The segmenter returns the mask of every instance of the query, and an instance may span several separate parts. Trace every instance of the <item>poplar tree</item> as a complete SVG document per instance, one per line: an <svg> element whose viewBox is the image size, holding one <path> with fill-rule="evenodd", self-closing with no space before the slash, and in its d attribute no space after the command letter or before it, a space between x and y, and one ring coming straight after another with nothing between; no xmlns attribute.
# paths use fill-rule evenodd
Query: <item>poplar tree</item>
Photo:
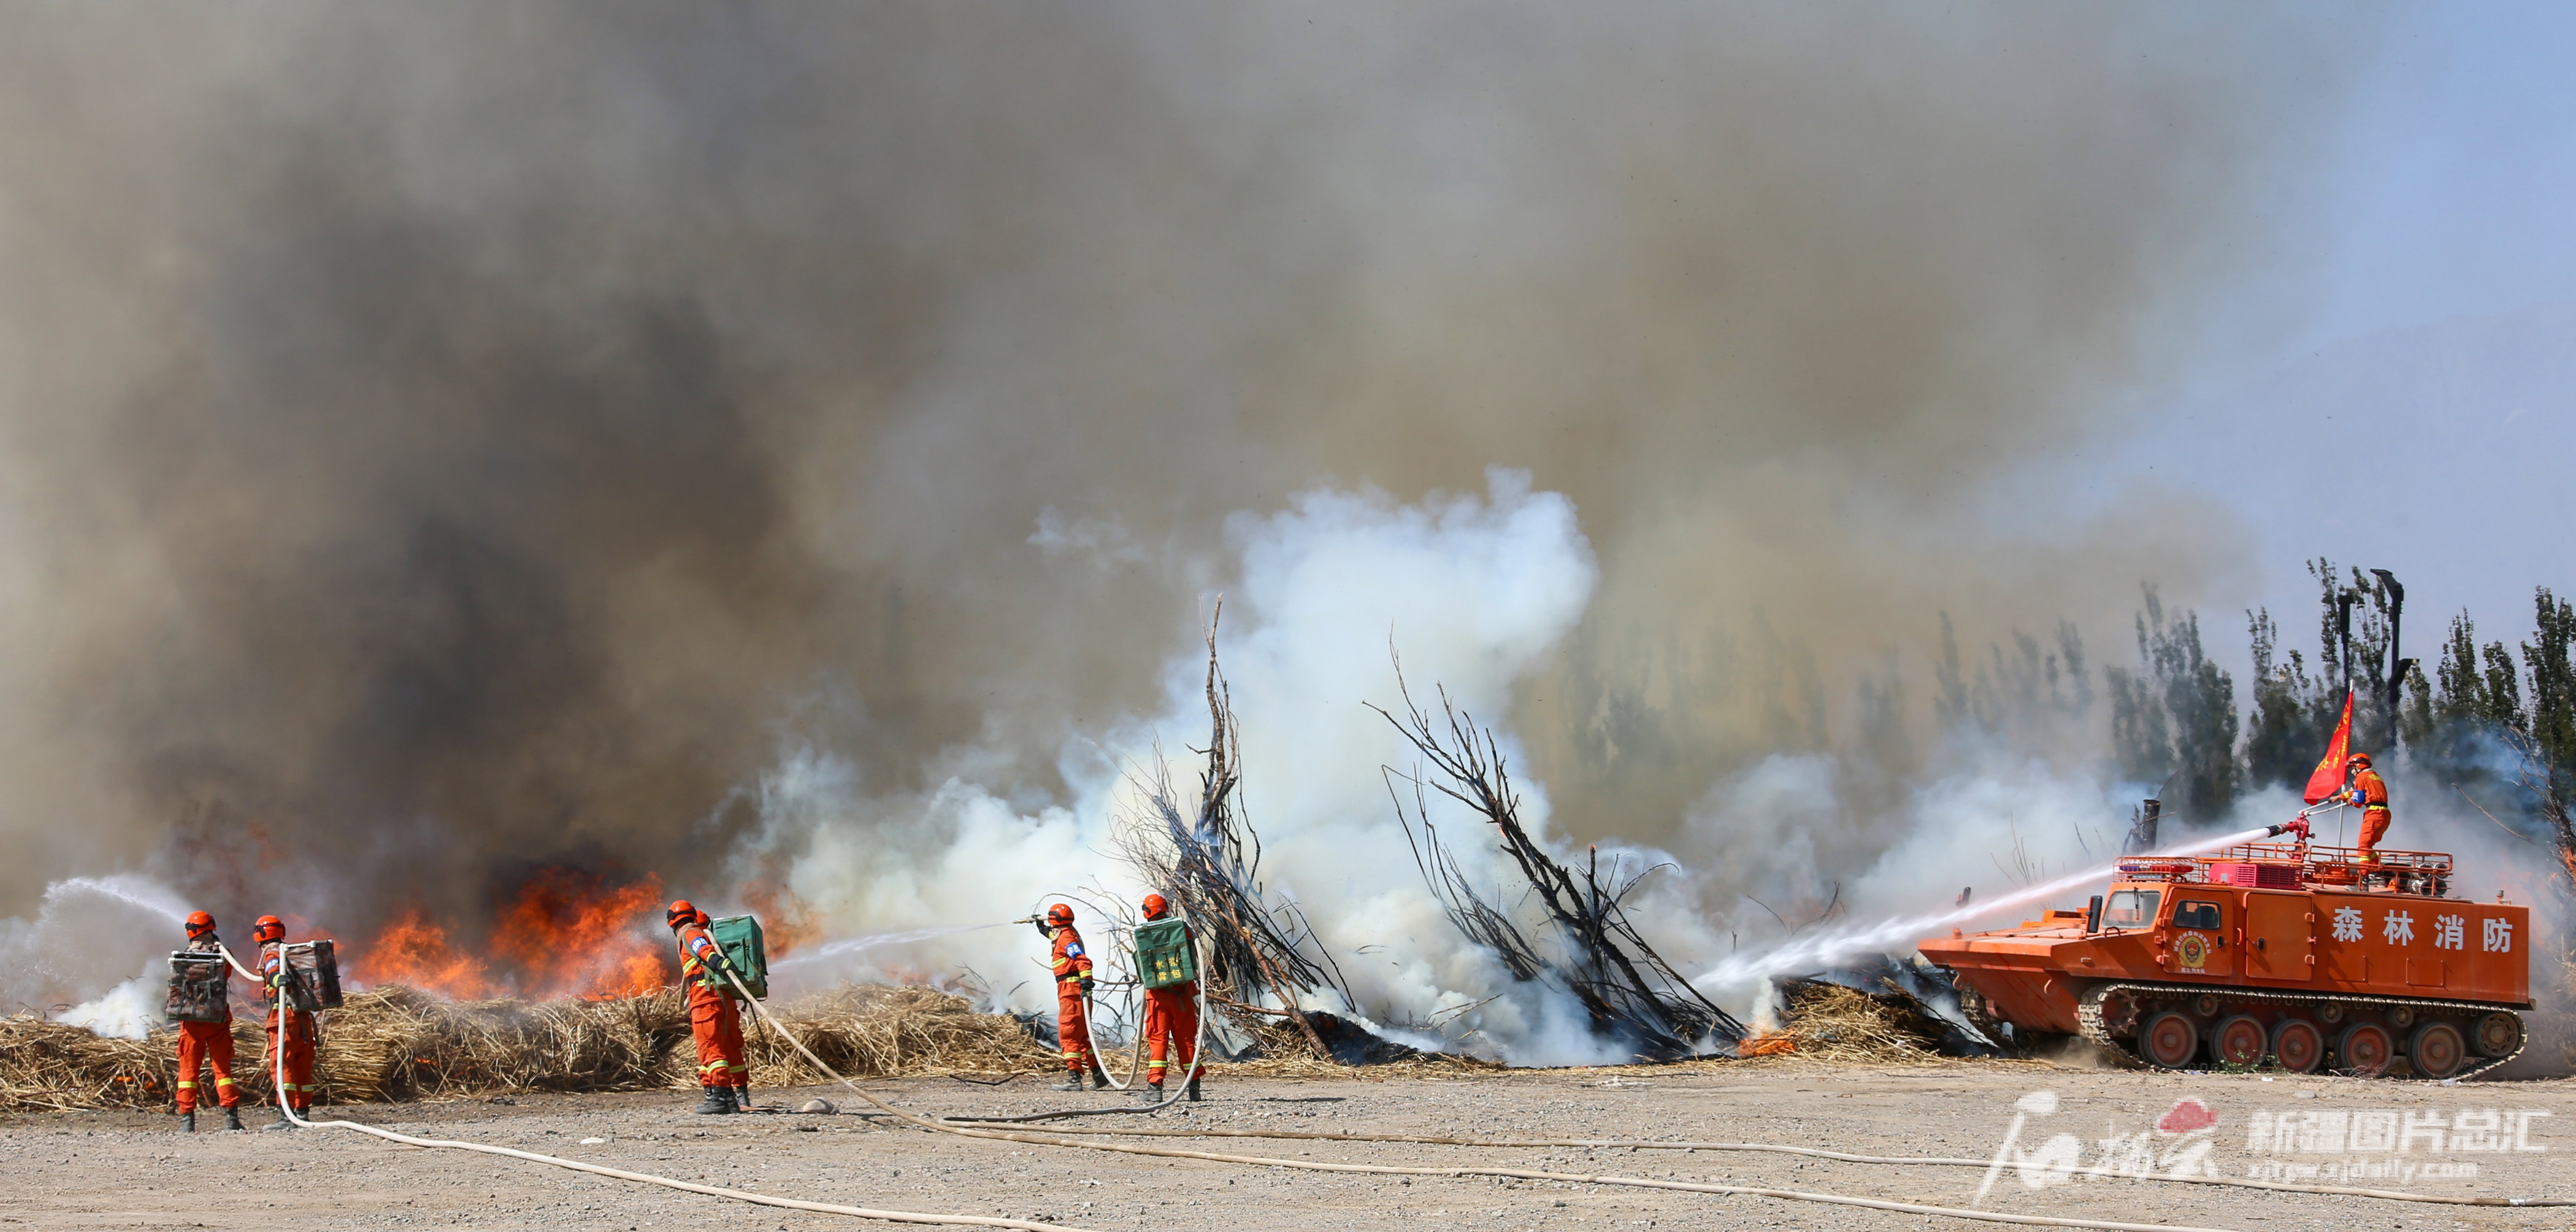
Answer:
<svg viewBox="0 0 2576 1232"><path fill-rule="evenodd" d="M2327 737L2318 727L2318 695L2324 691L2321 682L2310 677L2304 657L2298 649L2281 650L2279 628L2265 607L2247 613L2253 670L2245 752L2249 787L2303 786Z"/></svg>
<svg viewBox="0 0 2576 1232"><path fill-rule="evenodd" d="M2165 791L2179 812L2198 823L2214 822L2231 808L2243 785L2243 770L2237 758L2238 717L2234 709L2233 678L2205 655L2195 612L2186 611L2169 623L2154 588L2143 588L2144 610L2137 619L2139 670L2105 669L2111 698L2114 748L2124 774L2139 782L2173 784Z"/></svg>

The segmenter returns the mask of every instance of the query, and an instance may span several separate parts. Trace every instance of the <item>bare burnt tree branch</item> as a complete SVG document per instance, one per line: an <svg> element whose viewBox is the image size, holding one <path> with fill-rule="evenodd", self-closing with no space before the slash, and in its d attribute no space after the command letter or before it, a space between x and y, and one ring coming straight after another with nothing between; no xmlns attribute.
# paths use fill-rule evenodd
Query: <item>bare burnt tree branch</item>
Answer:
<svg viewBox="0 0 2576 1232"><path fill-rule="evenodd" d="M1743 1025L1695 989L1654 950L1628 918L1621 901L1646 874L1620 884L1616 860L1606 883L1594 847L1580 873L1558 862L1522 825L1506 762L1492 729L1479 727L1436 685L1441 714L1436 718L1412 698L1397 656L1395 666L1405 714L1401 717L1373 705L1435 771L1427 786L1481 814L1534 891L1567 957L1550 963L1495 899L1486 899L1467 881L1429 821L1424 778L1407 777L1416 784L1415 806L1408 817L1401 794L1392 792L1410 842L1416 825L1423 831L1414 853L1432 890L1463 935L1497 954L1518 980L1545 978L1562 986L1584 1005L1595 1034L1627 1040L1641 1058L1662 1059L1692 1054L1702 1039L1734 1040L1743 1035Z"/></svg>
<svg viewBox="0 0 2576 1232"><path fill-rule="evenodd" d="M1292 1021L1319 1058L1332 1060L1331 1052L1298 1004L1301 995L1329 989L1347 998L1344 980L1296 903L1270 905L1258 876L1260 838L1237 807L1240 778L1239 734L1215 645L1221 598L1207 625L1208 662L1205 688L1212 730L1206 748L1190 750L1205 758L1196 799L1186 807L1159 753L1150 780L1137 779L1146 813L1118 830L1120 855L1194 922L1210 953L1203 977L1216 1004L1249 1029L1265 992L1283 1008L1274 1012Z"/></svg>
<svg viewBox="0 0 2576 1232"><path fill-rule="evenodd" d="M1423 784L1417 779L1385 768L1391 798L1425 881L1455 926L1472 941L1498 956L1517 983L1539 979L1549 966L1506 914L1477 894L1428 820ZM1415 802L1410 816L1393 782L1400 777L1414 786Z"/></svg>

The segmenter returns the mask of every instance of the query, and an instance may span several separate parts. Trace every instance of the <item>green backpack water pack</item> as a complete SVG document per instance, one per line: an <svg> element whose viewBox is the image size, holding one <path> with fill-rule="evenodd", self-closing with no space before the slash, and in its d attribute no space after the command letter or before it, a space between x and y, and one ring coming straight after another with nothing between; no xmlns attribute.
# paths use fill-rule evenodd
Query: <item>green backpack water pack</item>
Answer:
<svg viewBox="0 0 2576 1232"><path fill-rule="evenodd" d="M1150 990L1188 982L1197 978L1196 957L1185 920L1170 918L1140 925L1133 932L1136 955L1136 970L1143 987Z"/></svg>
<svg viewBox="0 0 2576 1232"><path fill-rule="evenodd" d="M743 984L755 999L767 998L765 944L763 934L756 917L747 915L714 918L709 925L709 934L735 968ZM723 988L727 996L740 1001L741 996L728 981Z"/></svg>

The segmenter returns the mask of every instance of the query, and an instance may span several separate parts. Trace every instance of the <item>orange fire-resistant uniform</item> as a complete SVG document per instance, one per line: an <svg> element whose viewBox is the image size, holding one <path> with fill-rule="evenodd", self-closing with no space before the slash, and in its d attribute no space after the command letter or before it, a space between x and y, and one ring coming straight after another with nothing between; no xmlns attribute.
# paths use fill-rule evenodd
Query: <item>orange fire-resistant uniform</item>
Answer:
<svg viewBox="0 0 2576 1232"><path fill-rule="evenodd" d="M2353 776L2349 798L2364 809L2357 845L2364 863L2376 865L2380 861L2375 847L2386 834L2392 819L2386 784L2374 770L2366 766L2358 769Z"/></svg>
<svg viewBox="0 0 2576 1232"><path fill-rule="evenodd" d="M1092 1051L1085 1013L1084 995L1080 982L1091 975L1092 963L1075 928L1069 924L1052 926L1052 968L1059 996L1058 1032L1061 1056L1069 1070L1078 1077L1097 1067L1097 1061Z"/></svg>
<svg viewBox="0 0 2576 1232"><path fill-rule="evenodd" d="M1198 1025L1197 982L1191 981L1145 991L1144 1036L1148 1052L1148 1082L1159 1089L1162 1085L1168 1068L1177 1067L1186 1076L1194 1061Z"/></svg>
<svg viewBox="0 0 2576 1232"><path fill-rule="evenodd" d="M676 930L702 1087L748 1088L748 1075L740 1013L733 1000L725 994L725 976L710 967L721 952L704 923L690 923Z"/></svg>
<svg viewBox="0 0 2576 1232"><path fill-rule="evenodd" d="M280 1020L284 1019L282 1090L278 1091L280 1107L291 1107L300 1114L309 1108L318 1086L314 1077L317 1037L314 1013L286 1007L281 985L286 974L283 942L271 942L262 944L260 972L267 982L270 1004L265 1023L268 1050L263 1060L264 1072L277 1077L281 1059Z"/></svg>
<svg viewBox="0 0 2576 1232"><path fill-rule="evenodd" d="M217 1022L178 1022L176 1103L179 1114L190 1114L199 1105L199 1075L202 1067L211 1067L217 1103L226 1109L237 1107L240 1097L231 1073L235 1052L228 1005L224 1020ZM189 941L186 947L191 952L212 953L220 951L220 943L212 934ZM225 978L229 990L230 975Z"/></svg>

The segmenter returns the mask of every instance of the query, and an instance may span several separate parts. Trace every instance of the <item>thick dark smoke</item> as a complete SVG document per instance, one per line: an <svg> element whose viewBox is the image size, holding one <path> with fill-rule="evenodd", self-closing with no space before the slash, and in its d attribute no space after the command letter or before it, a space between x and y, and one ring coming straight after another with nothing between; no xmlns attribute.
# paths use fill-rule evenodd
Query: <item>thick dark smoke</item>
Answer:
<svg viewBox="0 0 2576 1232"><path fill-rule="evenodd" d="M2089 618L2114 635L2143 575L2180 594L2233 559L2190 508L2076 522L1987 500L2002 477L2064 462L2115 392L2193 346L2202 294L2279 243L2348 46L2235 9L1218 6L618 5L15 8L0 48L0 395L10 860L0 897L22 909L51 876L143 864L233 905L262 868L314 875L315 911L352 930L407 900L470 918L528 868L558 861L687 881L747 824L734 792L791 737L840 750L889 791L967 769L1005 795L1045 796L1064 738L1160 698L1156 664L1192 636L1196 593L1223 585L1223 519L1315 483L1475 490L1499 463L1575 500L1604 576L1574 656L1535 686L1520 718L1568 825L1650 837L1713 779L1710 756L1802 740L1799 654L1845 725L1853 675L1924 647L1945 607L1970 631ZM1674 654L1726 627L1744 686L1720 698L1668 688Z"/></svg>

